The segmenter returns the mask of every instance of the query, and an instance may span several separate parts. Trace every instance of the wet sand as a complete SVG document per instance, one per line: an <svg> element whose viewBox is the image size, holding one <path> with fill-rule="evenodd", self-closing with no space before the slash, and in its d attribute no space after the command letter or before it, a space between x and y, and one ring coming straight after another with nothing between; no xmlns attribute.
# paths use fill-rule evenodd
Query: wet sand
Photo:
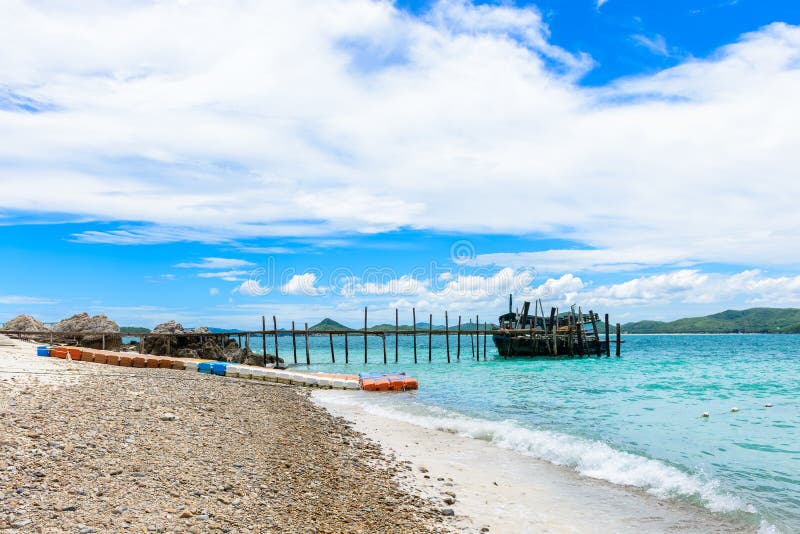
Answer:
<svg viewBox="0 0 800 534"><path fill-rule="evenodd" d="M313 400L334 414L353 422L355 429L380 443L387 452L394 452L399 459L412 462L416 486L424 488L429 498L442 502L455 494L455 501L451 506L456 514L456 524L464 530L509 533L557 532L694 533L751 532L752 528L728 523L699 508L674 501L663 501L635 488L627 488L583 477L572 471L508 450L493 446L488 442L419 426L370 412L356 395L370 395L365 392L318 391L313 393Z"/></svg>

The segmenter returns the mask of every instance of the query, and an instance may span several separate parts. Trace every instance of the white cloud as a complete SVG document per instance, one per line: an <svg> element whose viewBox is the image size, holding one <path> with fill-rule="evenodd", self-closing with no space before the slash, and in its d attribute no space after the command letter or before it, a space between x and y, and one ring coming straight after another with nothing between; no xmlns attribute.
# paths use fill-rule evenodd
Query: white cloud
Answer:
<svg viewBox="0 0 800 534"><path fill-rule="evenodd" d="M774 277L766 276L761 270L748 270L728 275L716 273L703 273L697 270L684 269L670 273L638 277L622 283L599 286L576 294L574 298L589 305L600 306L657 306L672 303L697 304L710 304L724 302L739 301L747 305L762 305L775 306L800 304L800 276L782 276Z"/></svg>
<svg viewBox="0 0 800 534"><path fill-rule="evenodd" d="M800 99L800 27L777 23L745 36L706 59L692 59L664 72L619 81L602 88L583 88L575 82L590 64L590 58L555 47L537 9L440 1L427 14L416 18L386 2L358 0L228 4L207 2L188 11L180 1L111 4L98 8L16 0L5 5L0 27L0 47L15 53L0 55L0 82L10 94L37 102L45 113L0 111L0 178L4 186L0 209L60 213L106 221L136 221L111 230L82 232L74 239L97 243L165 243L188 239L212 243L270 235L305 236L381 231L407 227L466 232L534 233L577 241L613 256L645 246L652 257L668 256L673 264L721 262L767 266L800 262L795 203L800 193L794 170L800 167ZM632 257L626 263L651 261Z"/></svg>
<svg viewBox="0 0 800 534"><path fill-rule="evenodd" d="M198 262L186 262L175 265L175 267L182 268L213 269L229 269L241 267L254 266L252 262L240 259L223 258L215 257L207 257Z"/></svg>
<svg viewBox="0 0 800 534"><path fill-rule="evenodd" d="M0 304L19 305L49 305L58 303L58 301L53 299L38 297L18 295L0 295Z"/></svg>
<svg viewBox="0 0 800 534"><path fill-rule="evenodd" d="M533 252L495 253L477 255L474 261L475 265L492 265L535 269L541 273L580 272L615 272L634 271L654 266L677 265L696 262L695 257L700 257L700 251L694 251L690 248L684 249L672 249L649 244L633 247L615 247L611 249L555 249Z"/></svg>
<svg viewBox="0 0 800 534"><path fill-rule="evenodd" d="M197 274L198 277L205 278L218 278L225 281L241 281L241 277L249 274L251 271L239 270L229 270L231 271L209 272L202 272Z"/></svg>
<svg viewBox="0 0 800 534"><path fill-rule="evenodd" d="M286 283L281 286L281 290L284 294L293 295L301 295L310 296L321 295L325 293L324 288L317 287L318 277L315 273L294 274Z"/></svg>
<svg viewBox="0 0 800 534"><path fill-rule="evenodd" d="M219 295L219 291L217 288L213 287L209 289L209 295L214 296L215 296Z"/></svg>
<svg viewBox="0 0 800 534"><path fill-rule="evenodd" d="M596 8L599 10L602 6L608 2L608 0L596 0Z"/></svg>
<svg viewBox="0 0 800 534"><path fill-rule="evenodd" d="M255 279L250 279L243 282L233 290L233 293L240 293L247 296L263 296L268 294L273 290L269 286L265 286Z"/></svg>
<svg viewBox="0 0 800 534"><path fill-rule="evenodd" d="M415 307L419 310L430 310L438 313L444 310L470 312L477 310L501 310L505 308L509 293L519 300L532 300L540 298L547 302L566 302L585 286L581 279L569 273L557 279L549 278L537 285L538 277L536 272L529 269L505 268L494 272L450 273L446 276L438 275L435 280L408 275L386 278L380 282L366 282L354 279L344 286L340 294L358 302L368 299L375 301L377 297L390 297L389 306L401 308Z"/></svg>
<svg viewBox="0 0 800 534"><path fill-rule="evenodd" d="M651 51L653 53L659 55L668 56L670 55L665 38L661 35L657 34L652 37L641 34L636 34L631 37L635 42Z"/></svg>

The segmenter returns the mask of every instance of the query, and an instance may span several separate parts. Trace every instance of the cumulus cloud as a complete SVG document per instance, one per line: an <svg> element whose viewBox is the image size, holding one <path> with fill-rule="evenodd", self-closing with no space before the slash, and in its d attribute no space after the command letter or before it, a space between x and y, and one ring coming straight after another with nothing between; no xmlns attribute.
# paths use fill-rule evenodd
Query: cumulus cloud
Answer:
<svg viewBox="0 0 800 534"><path fill-rule="evenodd" d="M282 293L290 295L299 295L310 296L321 295L325 293L324 288L317 287L318 275L313 273L294 274L286 283L281 286Z"/></svg>
<svg viewBox="0 0 800 534"><path fill-rule="evenodd" d="M767 266L800 261L794 201L800 194L794 170L800 167L800 99L800 28L778 22L746 35L704 59L690 59L673 68L591 89L576 82L592 63L586 55L554 46L537 9L442 0L421 16L412 16L388 2L362 0L193 4L190 9L178 0L154 3L120 2L98 9L61 3L10 1L0 22L0 47L15 53L0 55L0 84L17 105L0 109L0 178L4 185L0 210L57 213L104 221L128 221L119 228L85 231L73 238L92 243L142 244L193 240L216 243L263 236L329 235L344 231L377 232L407 227L463 232L534 233L577 241L610 257L646 245L646 253L626 263L651 262L667 255L673 264L721 262ZM512 214L527 214L524 226Z"/></svg>
<svg viewBox="0 0 800 534"><path fill-rule="evenodd" d="M264 296L270 293L273 290L269 286L263 285L256 279L248 279L235 288L233 289L233 293L239 293L248 296Z"/></svg>
<svg viewBox="0 0 800 534"><path fill-rule="evenodd" d="M621 283L598 286L576 294L575 298L590 305L619 307L624 306L659 305L671 303L706 304L737 300L749 305L800 305L800 276L769 276L760 270L747 270L734 274L704 273L694 269L685 269L677 271L663 274L637 277Z"/></svg>

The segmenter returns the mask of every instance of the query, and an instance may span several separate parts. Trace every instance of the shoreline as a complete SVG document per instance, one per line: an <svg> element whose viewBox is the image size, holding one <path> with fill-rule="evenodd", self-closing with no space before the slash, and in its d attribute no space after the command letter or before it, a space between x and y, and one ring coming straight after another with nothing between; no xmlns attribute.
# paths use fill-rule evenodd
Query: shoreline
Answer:
<svg viewBox="0 0 800 534"><path fill-rule="evenodd" d="M453 509L457 525L464 530L510 533L519 532L693 532L700 533L755 532L753 527L729 522L689 503L660 499L641 490L582 476L572 470L493 445L486 441L423 427L367 411L364 406L352 401L354 392L314 391L312 399L332 414L350 421L356 429L381 445L386 453L412 465L417 485L424 488L429 498ZM455 494L455 502L444 501Z"/></svg>

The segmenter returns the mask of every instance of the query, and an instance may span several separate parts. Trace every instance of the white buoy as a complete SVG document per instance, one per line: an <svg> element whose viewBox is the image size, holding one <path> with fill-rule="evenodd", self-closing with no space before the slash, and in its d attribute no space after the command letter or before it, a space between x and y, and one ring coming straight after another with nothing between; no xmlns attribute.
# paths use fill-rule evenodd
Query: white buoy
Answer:
<svg viewBox="0 0 800 534"><path fill-rule="evenodd" d="M707 418L709 417L709 413L707 412L703 412L702 417Z"/></svg>
<svg viewBox="0 0 800 534"><path fill-rule="evenodd" d="M731 407L731 412L737 412L739 411L738 407L733 407L732 409Z"/></svg>
<svg viewBox="0 0 800 534"><path fill-rule="evenodd" d="M767 403L763 406L769 408L774 406L770 403Z"/></svg>

